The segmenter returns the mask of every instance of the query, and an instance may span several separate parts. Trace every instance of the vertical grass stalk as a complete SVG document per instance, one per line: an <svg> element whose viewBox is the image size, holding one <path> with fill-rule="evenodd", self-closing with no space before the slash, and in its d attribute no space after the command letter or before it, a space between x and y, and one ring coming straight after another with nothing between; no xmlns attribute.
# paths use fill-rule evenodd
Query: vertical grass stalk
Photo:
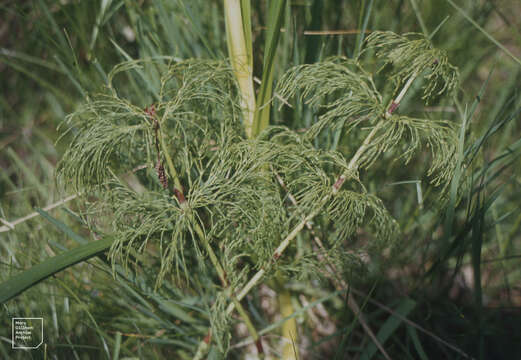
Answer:
<svg viewBox="0 0 521 360"><path fill-rule="evenodd" d="M270 117L271 100L273 91L273 77L276 51L280 37L282 22L284 18L284 11L286 4L286 0L275 0L270 2L267 29L266 42L265 40L262 78L261 86L259 90L253 125L253 136L256 136L269 125Z"/></svg>
<svg viewBox="0 0 521 360"><path fill-rule="evenodd" d="M253 85L253 66L251 36L250 16L250 9L249 0L224 0L224 6L227 41L230 59L241 93L241 104L243 115L245 131L248 138L253 138L253 128L256 103Z"/></svg>

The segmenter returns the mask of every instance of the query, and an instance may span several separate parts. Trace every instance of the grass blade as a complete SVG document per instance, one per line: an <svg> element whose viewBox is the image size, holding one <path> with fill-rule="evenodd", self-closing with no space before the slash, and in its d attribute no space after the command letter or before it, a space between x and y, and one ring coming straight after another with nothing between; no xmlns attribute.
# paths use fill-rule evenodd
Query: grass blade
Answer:
<svg viewBox="0 0 521 360"><path fill-rule="evenodd" d="M465 108L465 113L461 114L462 120L458 142L457 155L457 164L453 179L450 185L449 200L449 206L448 206L444 224L444 234L442 243L445 247L449 242L452 235L455 215L455 210L457 199L457 192L460 180L463 173L463 165L465 158L465 151L464 147L465 139L465 133L467 126L467 122L472 118L485 91L493 71L492 68L486 80L483 84L471 107L469 113Z"/></svg>
<svg viewBox="0 0 521 360"><path fill-rule="evenodd" d="M483 28L472 19L463 9L458 6L451 0L447 0L452 7L453 7L467 20L482 33L492 42L504 52L508 55L516 62L520 65L521 65L521 60L518 58L513 54L505 47L491 35Z"/></svg>
<svg viewBox="0 0 521 360"><path fill-rule="evenodd" d="M35 174L35 172L28 167L23 160L10 146L7 150L7 154L13 161L20 170L21 174L22 174L29 184L35 187L42 197L46 197L48 190L42 183Z"/></svg>
<svg viewBox="0 0 521 360"><path fill-rule="evenodd" d="M262 81L257 100L257 106L254 119L253 128L253 137L257 136L260 132L268 126L270 121L270 102L272 95L273 78L276 50L279 42L282 24L284 17L284 11L286 4L286 0L278 0L270 2L267 33L264 51L264 60Z"/></svg>
<svg viewBox="0 0 521 360"><path fill-rule="evenodd" d="M411 326L407 326L407 331L411 339L420 359L423 360L428 360L428 356L427 356L419 339L417 332L415 328Z"/></svg>
<svg viewBox="0 0 521 360"><path fill-rule="evenodd" d="M114 346L113 355L112 359L114 360L118 360L121 346L121 340L122 336L121 332L118 331L116 334L116 338Z"/></svg>
<svg viewBox="0 0 521 360"><path fill-rule="evenodd" d="M84 245L88 243L88 240L79 235L75 232L68 226L64 223L57 219L51 216L49 213L42 209L37 208L36 210L41 216L52 224L56 227L61 231L66 234L74 240L80 244Z"/></svg>
<svg viewBox="0 0 521 360"><path fill-rule="evenodd" d="M113 242L113 237L107 237L100 240L91 242L48 259L19 274L12 277L8 280L0 285L0 304L2 304L18 295L33 286L51 276L61 271L78 263L89 259L108 250Z"/></svg>
<svg viewBox="0 0 521 360"><path fill-rule="evenodd" d="M416 0L410 0L412 7L417 18L419 24L425 36L429 37L429 33L424 21L417 3Z"/></svg>
<svg viewBox="0 0 521 360"><path fill-rule="evenodd" d="M100 10L96 18L96 21L92 31L91 39L89 47L89 49L91 53L94 48L95 43L98 36L99 30L103 22L105 17L106 11L110 6L112 0L102 0L100 6Z"/></svg>
<svg viewBox="0 0 521 360"><path fill-rule="evenodd" d="M485 212L488 210L482 206L484 202L480 198L482 197L478 194L477 220L474 224L472 230L472 235L471 239L472 243L472 250L471 255L474 278L474 297L475 305L479 311L477 312L478 318L478 341L479 345L478 349L479 359L483 359L483 349L484 345L483 330L483 318L482 313L483 309L483 300L481 280L481 256L483 244L483 237L485 217Z"/></svg>
<svg viewBox="0 0 521 360"><path fill-rule="evenodd" d="M395 332L402 322L400 318L393 316L391 316L382 326L378 332L377 338L383 345L387 339ZM406 298L400 302L395 312L405 317L413 310L416 305L416 302L410 299ZM359 359L368 360L372 358L377 352L377 348L374 343L370 343L366 348Z"/></svg>

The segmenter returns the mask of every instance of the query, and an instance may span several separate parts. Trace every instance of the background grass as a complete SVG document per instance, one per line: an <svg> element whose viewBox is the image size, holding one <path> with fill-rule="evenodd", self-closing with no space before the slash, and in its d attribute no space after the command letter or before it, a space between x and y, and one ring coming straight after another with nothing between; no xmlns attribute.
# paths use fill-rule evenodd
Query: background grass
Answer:
<svg viewBox="0 0 521 360"><path fill-rule="evenodd" d="M420 157L405 167L388 161L363 178L371 192L381 197L404 231L398 251L353 284L368 321L392 358L461 358L506 359L521 358L520 215L519 167L521 97L519 93L521 45L521 7L517 1L363 0L359 1L297 0L288 2L276 60L275 79L291 65L314 62L330 55L357 56L367 30L433 33L434 45L447 51L451 62L460 68L462 83L457 100L416 107L421 83L414 86L400 107L409 114L450 119L467 127L460 135L459 177L454 178L448 198L440 199L440 190L428 186L428 177L412 178L410 174L424 174L426 159ZM54 182L54 168L70 139L68 134L59 141L58 125L90 95L104 87L110 70L123 60L168 56L179 57L224 58L227 54L221 1L164 0L136 1L38 1L2 1L0 10L0 218L11 222L68 196ZM134 259L145 265L138 271L128 273L118 268L115 280L107 260L102 256L70 268L2 305L0 317L0 358L32 358L85 359L137 357L142 359L190 358L207 328L209 316L204 286L190 294L167 284L156 292L152 290L159 265L152 248L148 257ZM331 285L293 280L285 284L291 294L300 334L300 358L377 358L381 356ZM88 199L74 200L15 226L15 230L0 232L0 281L81 243L97 239L97 234L86 227L102 229L111 220L89 212ZM244 302L249 312L276 356L278 327L277 306L269 286L263 286ZM10 350L10 318L44 316L46 346L31 352ZM268 12L266 1L252 2L252 18L255 77L261 78ZM119 78L132 100L144 106L153 102L154 72ZM317 116L305 106L294 104L272 112L271 123L306 129ZM348 151L351 138L331 131L317 140L316 146ZM244 335L239 325L234 328L230 358L241 358L254 351L251 346L239 346ZM410 323L388 313L378 303L409 319ZM152 88L143 89L142 80ZM398 179L392 184L384 179Z"/></svg>

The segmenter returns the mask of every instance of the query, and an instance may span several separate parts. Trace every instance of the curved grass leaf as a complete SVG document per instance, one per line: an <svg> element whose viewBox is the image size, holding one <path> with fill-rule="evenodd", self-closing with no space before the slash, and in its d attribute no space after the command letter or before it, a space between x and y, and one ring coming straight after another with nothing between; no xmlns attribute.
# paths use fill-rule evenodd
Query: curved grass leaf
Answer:
<svg viewBox="0 0 521 360"><path fill-rule="evenodd" d="M383 344L394 334L400 325L401 325L402 321L399 317L392 316L387 319L378 332L377 337L379 341ZM406 299L401 300L396 308L396 312L403 317L405 317L414 309L416 305L415 301L409 298L404 298ZM360 357L360 359L368 360L372 358L376 353L377 349L374 343L369 343Z"/></svg>
<svg viewBox="0 0 521 360"><path fill-rule="evenodd" d="M38 264L23 272L12 277L8 280L0 285L0 304L7 302L31 287L51 276L63 270L76 264L89 259L108 250L113 242L113 237L107 237L100 240L91 242L48 259Z"/></svg>

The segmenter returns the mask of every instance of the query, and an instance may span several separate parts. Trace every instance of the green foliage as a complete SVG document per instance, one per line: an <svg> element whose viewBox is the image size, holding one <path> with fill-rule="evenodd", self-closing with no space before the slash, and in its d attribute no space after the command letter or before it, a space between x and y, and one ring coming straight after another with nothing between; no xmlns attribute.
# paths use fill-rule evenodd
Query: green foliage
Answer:
<svg viewBox="0 0 521 360"><path fill-rule="evenodd" d="M151 160L154 154L154 121L146 112L143 104L135 105L120 95L112 81L116 74L141 68L143 61L131 61L118 66L109 74L109 92L97 96L67 118L67 125L76 127L74 139L58 167L60 178L64 184L71 182L77 190L93 185L100 185L110 176L110 168L117 172L128 171ZM237 131L237 127L230 126L238 121L237 106L233 99L234 91L230 69L219 62L213 61L192 60L184 62L174 63L166 67L154 61L150 65L157 65L157 71L164 67L164 73L161 77L159 96L160 101L154 104L161 132L170 134L167 140L172 147L184 149L188 145L201 149L195 153L202 157L217 136L223 136L220 129L225 133L229 129ZM225 120L221 125L220 118Z"/></svg>
<svg viewBox="0 0 521 360"><path fill-rule="evenodd" d="M298 94L300 98L310 105L322 111L319 121L309 130L309 135L313 136L326 126L336 131L342 124L341 119L348 119L348 128L354 127L364 120L375 122L384 111L381 97L374 85L371 75L365 72L358 62L345 58L336 57L318 63L297 66L290 69L280 80L277 91L284 97L292 97Z"/></svg>
<svg viewBox="0 0 521 360"><path fill-rule="evenodd" d="M424 142L430 150L433 160L428 173L433 176L433 182L437 185L447 182L451 178L454 166L454 156L456 149L456 137L454 125L444 120L416 119L400 115L384 116L389 118L382 120L386 108L381 95L376 88L371 74L364 70L359 61L336 57L315 64L297 66L289 70L281 79L278 90L284 98L297 95L319 113L319 120L306 132L310 138L316 137L323 128L338 130L344 128L347 133L360 125L371 126L376 132L358 165L367 168L383 153L399 149L400 153L395 160L402 159L407 163ZM427 80L424 90L424 99L443 94L453 95L458 83L458 70L448 63L446 55L441 51L433 48L430 42L418 34L413 35L422 39L414 40L388 32L373 32L367 39L367 46L363 53L377 47L377 56L385 58L394 66L389 78L396 86L395 93L404 86L407 80L416 78L426 70L431 69L425 76Z"/></svg>
<svg viewBox="0 0 521 360"><path fill-rule="evenodd" d="M335 266L334 279L348 282L373 330L392 358L475 356L478 343L483 357L498 357L494 346L511 349L510 358L518 357L514 346L520 321L513 313L501 315L503 301L509 309L516 305L515 284L518 280L519 223L516 166L521 146L515 134L519 134L519 71L490 41L511 56L519 42L519 31L508 25L507 2L483 2L452 8L453 1L348 2L322 1L286 2L284 17L272 18L263 2L251 2L253 69L267 90L274 80L272 95L291 105L277 110L264 105L262 118L283 126L271 126L254 140L245 139L238 93L233 73L225 60L224 28L220 1L133 1L54 2L42 0L37 5L13 2L0 6L1 17L9 24L7 33L0 31L0 67L3 95L0 99L0 168L0 218L16 224L15 229L0 223L2 282L17 283L16 273L34 275L42 262L53 274L60 259L68 260L78 241L107 248L107 233L116 239L107 259L104 255L59 273L4 304L0 325L4 339L10 337L8 320L14 316L45 316L47 347L42 357L101 358L121 357L190 359L211 326L211 357L240 358L255 351L226 307L259 269L266 273L241 302L269 348L276 348L276 326L284 325L270 296L271 279L281 273L288 276L283 286L292 299L299 330L295 345L308 358L328 356L332 347L349 357L376 356L377 348L346 305L345 291L324 279L329 263ZM44 214L51 223L38 217L23 220L26 215L59 199L61 187L86 195ZM280 28L280 46L265 52L277 65L264 72L259 44L270 42L270 24ZM203 241L209 242L224 270L228 286L220 282ZM27 352L12 352L8 343L0 342L0 358L23 358ZM390 100L406 87L407 93L398 109L387 115ZM493 60L497 65L486 91L476 92ZM357 33L313 35L308 30L355 29ZM60 141L54 146L56 124L69 112ZM290 236L289 247L275 260L275 248ZM450 202L436 201L451 183ZM377 299L396 313L387 316L373 300ZM424 197L420 202L408 184L414 182ZM311 213L311 231L304 226L291 236ZM470 284L461 280L471 269L476 276ZM51 177L59 158L57 190ZM169 186L160 179L158 164L162 166ZM333 190L341 175L345 180L338 191ZM401 309L413 297L417 306ZM394 31L365 33L367 29L388 29ZM406 32L418 30L418 21L425 36ZM355 291L372 287L370 296ZM478 95L470 111L463 107ZM397 293L410 295L397 304ZM325 249L317 247L314 236L322 240ZM465 337L453 329L469 330ZM471 291L476 301L468 306Z"/></svg>
<svg viewBox="0 0 521 360"><path fill-rule="evenodd" d="M402 160L407 164L411 159L415 152L420 151L422 144L430 151L432 159L427 175L432 176L432 182L436 185L442 184L447 185L453 175L455 163L454 158L456 152L457 136L454 123L442 120L418 119L400 115L394 115L382 123L384 124L378 128L378 133L371 144L360 163L367 167L374 163L380 154L393 150L397 151L397 155L394 161Z"/></svg>
<svg viewBox="0 0 521 360"><path fill-rule="evenodd" d="M238 261L249 263L253 269L274 269L273 252L300 219L326 205L324 226L334 228L331 244L353 238L358 228L365 226L373 229L373 239L356 248L378 251L390 245L398 233L397 225L378 198L368 193L358 178L357 168L372 165L382 153L399 150L406 163L423 142L429 146L434 160L429 172L438 183L450 179L455 142L454 130L447 122L416 119L396 115L383 117L385 107L370 75L357 62L343 58L332 58L324 62L292 68L280 81L279 89L281 96L289 97L296 94L323 113L317 123L302 136L286 128L269 128L254 140L246 140L241 130L238 92L230 67L219 61L191 60L164 65L162 61L131 61L118 66L109 75L108 94L101 95L67 118L77 133L59 166L61 180L70 179L77 190L85 191L97 184L101 207L108 207L115 239L110 255L111 260L127 263L134 252L142 253L152 243L158 246L161 263L156 286L174 269L178 279L188 279L188 269L196 263L204 267L203 253L195 235L202 228L205 239L228 255L225 264L230 282L238 286L247 274L233 270ZM309 142L324 128L337 129L339 120L346 120L351 131L365 121L372 125L372 142L361 146L359 161L354 165L348 163L342 154L317 149ZM158 97L153 114L120 95L121 91L114 82L115 76L146 68L156 71L160 80ZM131 171L142 163L156 170L161 163L169 163L167 170L175 185L163 189L151 170L137 172L138 191L113 174ZM274 175L279 175L298 205L295 212L285 206L284 197ZM349 189L339 191L333 185L340 174L344 174ZM184 191L186 200L173 196L176 191ZM368 45L374 45L375 35L368 39ZM159 143L164 141L167 147L160 150ZM409 77L420 70L411 68ZM179 180L182 189L175 189ZM398 71L403 78L405 69ZM452 86L443 84L442 90Z"/></svg>
<svg viewBox="0 0 521 360"><path fill-rule="evenodd" d="M363 51L369 51L376 50L376 56L379 60L383 61L384 65L389 64L393 66L390 79L395 83L396 91L411 77L423 76L427 79L423 93L423 99L428 100L436 96L439 96L445 93L452 97L457 90L459 85L459 74L457 68L450 64L445 51L434 48L431 42L423 34L411 33L403 35L399 35L392 32L384 32L374 31L367 38L367 48Z"/></svg>
<svg viewBox="0 0 521 360"><path fill-rule="evenodd" d="M87 105L72 117L81 128L75 136L73 143L69 150L65 153L61 171L63 183L72 182L78 190L90 185L101 184L108 176L111 165L117 171L121 170L121 160L131 160L133 151L146 151L140 138L143 138L146 130L146 125L141 123L140 119L136 115L136 110L131 108L125 103L116 103L104 100L99 100ZM121 149L131 149L130 155ZM66 164L75 164L73 168Z"/></svg>
<svg viewBox="0 0 521 360"><path fill-rule="evenodd" d="M388 247L392 245L391 241L396 240L399 231L397 223L387 211L380 199L370 194L364 193L358 193L347 190L342 190L329 205L327 211L327 215L334 222L337 234L336 235L337 239L352 239L347 243L358 252L362 253L367 249L371 254L375 254L380 250ZM374 239L365 244L357 241L356 237L353 237L357 229L364 225L365 219L366 226L374 232Z"/></svg>

